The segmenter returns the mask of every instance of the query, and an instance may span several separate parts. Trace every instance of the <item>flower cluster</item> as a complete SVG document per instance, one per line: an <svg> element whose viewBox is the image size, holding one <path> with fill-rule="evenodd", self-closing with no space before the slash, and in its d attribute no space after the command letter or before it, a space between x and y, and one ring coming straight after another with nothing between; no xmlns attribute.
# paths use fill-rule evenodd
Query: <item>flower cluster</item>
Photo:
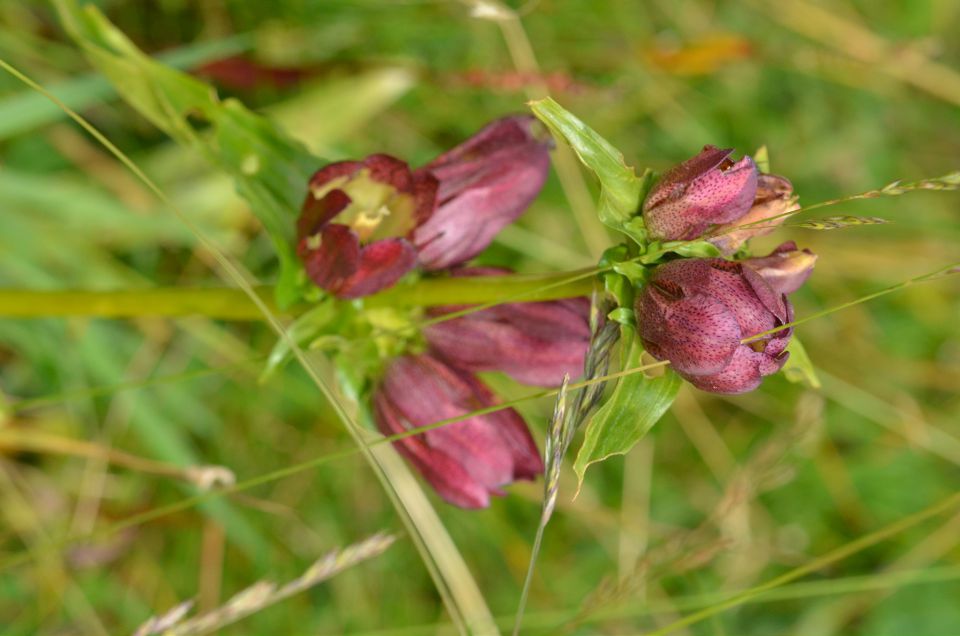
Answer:
<svg viewBox="0 0 960 636"><path fill-rule="evenodd" d="M488 277L508 274L509 270L463 266L487 247L498 232L518 218L541 191L548 173L550 141L533 117L513 116L495 121L463 143L416 170L384 153L325 166L312 177L297 228L298 252L310 280L339 299L359 298L389 287L413 269L453 277ZM542 459L522 417L513 408L497 408L497 396L475 374L498 370L527 385L558 386L565 375L579 377L590 342L589 303L585 297L547 302L509 303L488 307L443 306L427 309L421 349L390 360L373 391L373 417L384 435L398 435L423 426L427 430L395 440L395 446L446 501L464 508L484 507L507 484L543 473ZM817 257L789 242L761 258L674 258L648 268L634 307L641 341L653 357L670 361L677 372L700 390L735 394L756 388L763 377L779 370L787 359L793 309L786 295L801 287ZM759 172L752 158L731 159L732 150L707 146L698 155L664 173L643 204L642 212L649 237L660 242L708 239L724 257L738 254L750 238L770 232L797 203L788 179ZM455 422L432 429L429 425L450 418Z"/></svg>
<svg viewBox="0 0 960 636"><path fill-rule="evenodd" d="M654 268L635 302L639 332L645 347L656 359L669 360L678 373L699 389L717 393L741 393L755 389L764 377L781 369L790 354L786 350L793 330L785 326L793 320L793 309L786 295L799 289L811 272L817 257L788 241L765 257L732 261L721 258L694 258L669 261ZM777 175L760 174L749 156L735 162L730 159L732 151L706 146L700 154L666 172L644 202L644 218L652 236L661 240L689 240L699 238L712 228L709 239L723 254L733 254L752 237L768 233L798 206L789 181Z"/></svg>
<svg viewBox="0 0 960 636"><path fill-rule="evenodd" d="M375 419L381 431L388 436L497 405L496 396L473 372L482 371L501 371L523 383L542 386L559 386L565 374L579 377L590 339L589 303L585 298L558 301L502 304L431 324L423 330L429 348L426 353L393 359L374 395ZM487 507L491 495L502 494L500 487L519 479L532 479L544 471L540 455L520 414L512 408L503 408L401 439L395 445L447 502L466 508ZM506 271L475 268L451 272L456 276L502 274ZM436 318L464 309L460 307L439 307L430 312Z"/></svg>
<svg viewBox="0 0 960 636"><path fill-rule="evenodd" d="M390 286L415 267L456 277L497 276L510 273L505 269L460 267L486 248L500 230L520 216L541 190L548 174L550 143L532 117L516 116L495 121L462 144L415 171L399 160L383 154L327 165L313 176L298 225L298 251L310 280L340 298L358 298ZM460 313L464 306L434 307L427 312L428 325L423 331L427 352L404 355L389 362L373 396L374 418L383 434L392 435L497 405L497 397L475 374L480 371L501 371L522 383L540 386L559 386L565 374L579 377L589 342L589 302L582 298L546 302L506 304ZM501 487L519 479L533 479L544 471L540 454L520 414L512 408L503 408L398 440L395 446L447 502L465 508L486 507L492 495L502 494Z"/></svg>

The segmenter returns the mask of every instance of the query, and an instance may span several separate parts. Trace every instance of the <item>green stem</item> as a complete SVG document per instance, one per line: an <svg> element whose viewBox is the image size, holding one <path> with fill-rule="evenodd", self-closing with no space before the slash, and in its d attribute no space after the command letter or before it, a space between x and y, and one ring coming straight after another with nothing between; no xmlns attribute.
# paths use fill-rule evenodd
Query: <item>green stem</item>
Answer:
<svg viewBox="0 0 960 636"><path fill-rule="evenodd" d="M72 316L112 318L167 317L202 315L209 318L229 320L260 320L262 316L255 303L239 288L174 287L104 291L64 290L51 291L0 289L0 318L30 318ZM589 295L593 288L593 269L551 274L461 278L426 278L411 284L399 285L362 300L368 307L397 306L427 306L495 303L503 301L520 302L540 301ZM274 311L272 287L256 287L256 294ZM298 314L299 310L295 308L287 313Z"/></svg>

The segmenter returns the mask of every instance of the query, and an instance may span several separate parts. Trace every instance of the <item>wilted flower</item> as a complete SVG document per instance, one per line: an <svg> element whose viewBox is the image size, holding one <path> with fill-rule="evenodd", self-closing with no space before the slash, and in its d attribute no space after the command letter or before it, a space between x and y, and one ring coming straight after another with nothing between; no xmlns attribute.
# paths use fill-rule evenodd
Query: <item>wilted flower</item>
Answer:
<svg viewBox="0 0 960 636"><path fill-rule="evenodd" d="M640 336L647 350L657 359L668 360L679 374L700 389L717 393L740 393L752 390L760 384L762 377L775 373L782 367L788 356L786 349L793 330L788 328L746 343L740 342L792 321L793 310L779 283L772 285L747 262L734 262L716 259L680 259L658 266L637 298L636 306Z"/></svg>
<svg viewBox="0 0 960 636"><path fill-rule="evenodd" d="M543 464L536 446L520 415L514 409L505 409L474 417L396 441L395 446L422 474L444 500L464 508L488 507L490 495L502 495L501 487L519 479L532 479L543 472ZM374 396L375 418L379 429L386 435L396 434L444 419L456 417L497 403L489 388L468 372L458 370L429 355L408 355L392 361Z"/></svg>
<svg viewBox="0 0 960 636"><path fill-rule="evenodd" d="M374 154L361 161L344 161L327 165L313 175L297 227L298 253L311 280L318 286L341 298L354 298L370 294L393 284L416 265L417 253L410 239L415 228L429 217L433 209L437 187L436 181L428 172L411 173L406 163L385 154Z"/></svg>
<svg viewBox="0 0 960 636"><path fill-rule="evenodd" d="M730 160L733 149L721 149L707 145L699 154L665 172L646 198L643 207L644 219L651 238L662 240L691 240L700 236L712 225L734 222L750 210L757 188L757 169L752 159L747 156L736 162Z"/></svg>
<svg viewBox="0 0 960 636"><path fill-rule="evenodd" d="M817 256L807 249L802 250L798 249L796 243L791 240L778 246L769 256L750 258L742 262L758 272L777 293L789 294L799 289L809 277L817 260Z"/></svg>
<svg viewBox="0 0 960 636"><path fill-rule="evenodd" d="M768 234L786 219L786 213L799 209L798 198L794 195L791 182L783 177L771 174L760 174L755 197L751 208L746 214L735 221L716 228L716 237L708 239L726 255L732 254L751 238ZM737 230L732 228L754 224L758 225Z"/></svg>
<svg viewBox="0 0 960 636"><path fill-rule="evenodd" d="M565 373L575 378L582 374L584 358L588 349L591 335L589 323L590 303L587 298L575 298L556 301L502 304L472 312L459 317L428 325L422 331L432 351L458 368L470 371L501 371L522 383L539 386L560 386ZM454 276L504 275L509 271L495 268L471 268L453 272ZM432 309L427 314L433 318L461 310L465 306L446 306Z"/></svg>
<svg viewBox="0 0 960 636"><path fill-rule="evenodd" d="M511 116L494 121L463 143L440 156L416 173L430 173L439 183L436 208L429 220L416 229L414 236L421 264L428 270L444 269L465 262L485 249L499 231L519 217L542 189L548 173L551 142L542 126L531 116Z"/></svg>

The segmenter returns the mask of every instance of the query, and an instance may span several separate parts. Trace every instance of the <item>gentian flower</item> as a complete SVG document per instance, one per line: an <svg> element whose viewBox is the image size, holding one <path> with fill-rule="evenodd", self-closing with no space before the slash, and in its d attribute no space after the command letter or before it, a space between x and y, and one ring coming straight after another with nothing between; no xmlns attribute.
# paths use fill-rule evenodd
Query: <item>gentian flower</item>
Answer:
<svg viewBox="0 0 960 636"><path fill-rule="evenodd" d="M356 298L370 294L392 285L416 265L417 255L411 239L415 228L429 217L433 210L437 185L436 180L427 172L412 173L406 163L385 154L374 154L361 161L346 161L329 164L313 175L297 227L298 253L311 280L320 287L341 298Z"/></svg>
<svg viewBox="0 0 960 636"><path fill-rule="evenodd" d="M741 393L755 389L764 377L780 370L788 357L786 350L793 330L788 328L746 343L740 341L791 322L794 311L784 292L795 290L814 263L806 256L778 256L778 254L812 254L796 251L792 244L785 244L783 253L776 251L764 259L735 262L719 259L682 259L668 262L655 268L647 284L637 297L636 306L640 336L648 352L659 360L668 360L679 374L699 389L717 393ZM789 267L778 267L787 262Z"/></svg>
<svg viewBox="0 0 960 636"><path fill-rule="evenodd" d="M698 155L666 171L650 192L643 204L643 216L651 238L659 240L692 240L702 235L710 226L736 221L751 209L757 189L757 169L752 159L747 156L736 162L730 160L733 149L721 149L707 145Z"/></svg>
<svg viewBox="0 0 960 636"><path fill-rule="evenodd" d="M429 219L416 229L414 236L421 264L429 271L440 270L464 263L484 250L499 231L517 219L527 208L543 187L549 170L549 153L552 143L546 131L534 117L524 115L506 117L490 123L475 135L418 170L418 174L427 172L439 182L436 207Z"/></svg>
<svg viewBox="0 0 960 636"><path fill-rule="evenodd" d="M752 206L746 214L733 222L722 225L713 232L718 235L708 240L720 249L724 255L734 254L748 239L769 234L786 219L786 213L799 209L798 199L793 192L793 186L787 178L776 175L763 173L758 176L758 183L755 197ZM754 223L758 225L741 229L734 228Z"/></svg>
<svg viewBox="0 0 960 636"><path fill-rule="evenodd" d="M574 298L555 301L501 304L425 326L423 334L432 352L458 368L468 371L502 371L520 383L537 386L559 386L565 374L576 377L582 374L584 359L589 346L591 333L589 324L590 304L588 298ZM471 268L452 271L453 276L487 276L508 274L509 270L494 268ZM432 318L463 310L466 306L445 306L429 309L427 315Z"/></svg>
<svg viewBox="0 0 960 636"><path fill-rule="evenodd" d="M541 457L524 421L514 409L508 408L468 419L396 441L395 448L413 464L443 499L454 505L465 508L481 508L489 505L490 495L504 495L501 487L520 479L532 480L544 471ZM392 360L374 396L375 421L383 434L392 435L444 419L457 417L481 408L495 405L497 401L491 390L470 373L455 368L430 355L408 355Z"/></svg>
<svg viewBox="0 0 960 636"><path fill-rule="evenodd" d="M443 270L471 259L488 246L498 232L521 215L541 190L549 171L550 138L533 116L510 116L492 122L468 140L413 172L406 163L384 154L371 155L362 161L346 161L327 165L313 175L297 227L298 253L312 282L340 298L359 298L393 285L419 263L426 271Z"/></svg>

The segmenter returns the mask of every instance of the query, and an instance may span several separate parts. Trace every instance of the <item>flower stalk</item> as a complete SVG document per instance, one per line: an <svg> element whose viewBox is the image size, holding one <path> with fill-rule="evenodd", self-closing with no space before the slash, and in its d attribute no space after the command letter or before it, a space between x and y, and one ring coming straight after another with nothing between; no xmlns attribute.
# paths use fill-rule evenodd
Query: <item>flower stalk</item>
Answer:
<svg viewBox="0 0 960 636"><path fill-rule="evenodd" d="M155 288L101 291L87 290L42 290L0 289L0 318L36 318L74 316L109 318L172 317L199 315L214 319L245 321L261 320L263 315L250 297L238 288L212 287L159 287ZM412 306L429 306L553 300L588 295L592 292L594 268L569 272L532 275L487 276L468 278L426 278L409 285L400 285L363 299L367 307ZM264 303L274 311L279 311L273 303L273 287L260 285L254 291ZM300 314L305 307L297 306L286 312L292 315Z"/></svg>

